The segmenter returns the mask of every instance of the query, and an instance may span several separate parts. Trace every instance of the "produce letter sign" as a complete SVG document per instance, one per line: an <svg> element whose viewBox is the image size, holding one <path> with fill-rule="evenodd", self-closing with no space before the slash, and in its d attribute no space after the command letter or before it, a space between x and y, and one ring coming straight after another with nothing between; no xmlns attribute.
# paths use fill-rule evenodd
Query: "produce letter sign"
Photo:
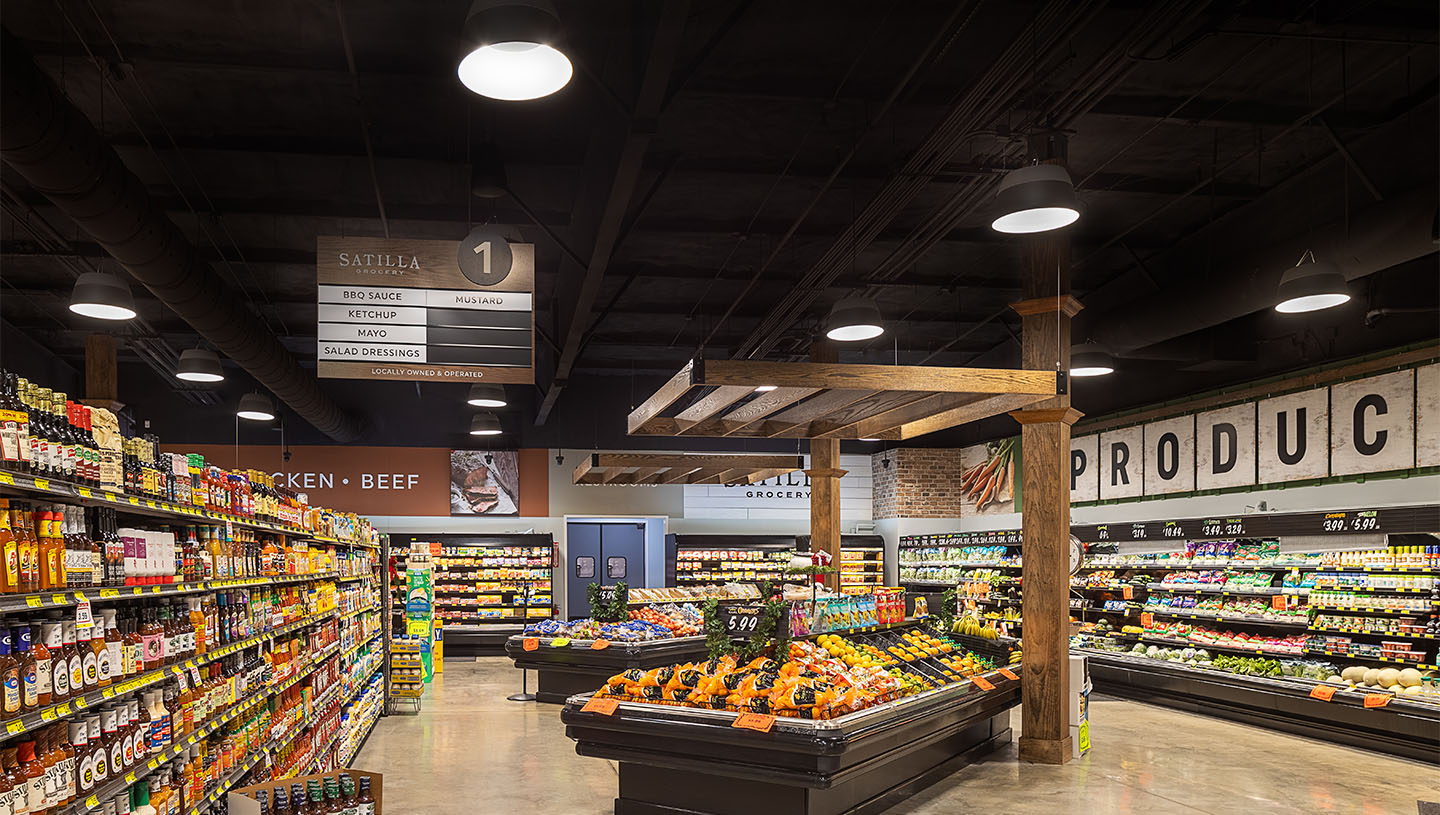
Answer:
<svg viewBox="0 0 1440 815"><path fill-rule="evenodd" d="M1344 475L1402 469L1414 466L1414 443L1415 373L1407 370L1331 386L1331 474Z"/></svg>
<svg viewBox="0 0 1440 815"><path fill-rule="evenodd" d="M1144 458L1142 454L1144 437L1142 427L1137 426L1103 433L1100 437L1100 499L1107 500L1118 498L1137 497L1143 494Z"/></svg>

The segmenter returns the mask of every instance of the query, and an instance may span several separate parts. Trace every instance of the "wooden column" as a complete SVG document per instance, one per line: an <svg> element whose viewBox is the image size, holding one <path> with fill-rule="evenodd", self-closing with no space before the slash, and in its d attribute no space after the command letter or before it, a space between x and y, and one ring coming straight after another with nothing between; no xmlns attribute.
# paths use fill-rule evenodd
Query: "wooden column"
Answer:
<svg viewBox="0 0 1440 815"><path fill-rule="evenodd" d="M1023 634L1022 718L1023 732L1018 745L1021 760L1062 765L1071 759L1069 671L1069 555L1070 515L1068 469L1071 427L1080 414L1071 407L1068 392L1011 414L1022 424ZM1022 368L1069 372L1072 316L1082 307L1069 293L1070 239L1064 229L1027 238L1022 284L1025 300L1012 306L1022 319ZM1030 154L1048 163L1064 164L1066 149L1064 134L1044 133L1031 137Z"/></svg>
<svg viewBox="0 0 1440 815"><path fill-rule="evenodd" d="M118 399L118 369L115 337L107 334L91 334L86 337L85 371L85 398L81 401L92 407L102 407L117 413L124 406Z"/></svg>
<svg viewBox="0 0 1440 815"><path fill-rule="evenodd" d="M812 439L809 443L811 460L809 469L805 470L810 482L811 494L811 551L825 551L829 553L836 573L825 577L824 582L827 587L838 593L841 558L840 493L839 481L847 472L839 467L840 443L838 439ZM830 340L817 339L811 345L810 362L833 363L838 361L838 350Z"/></svg>

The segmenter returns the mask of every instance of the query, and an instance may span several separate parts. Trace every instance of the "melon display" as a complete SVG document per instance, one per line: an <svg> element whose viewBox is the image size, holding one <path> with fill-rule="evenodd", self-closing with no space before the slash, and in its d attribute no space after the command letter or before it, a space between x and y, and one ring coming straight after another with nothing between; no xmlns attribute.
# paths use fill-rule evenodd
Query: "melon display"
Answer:
<svg viewBox="0 0 1440 815"><path fill-rule="evenodd" d="M1351 666L1344 668L1340 675L1343 680L1355 683L1363 681L1366 670L1363 666Z"/></svg>
<svg viewBox="0 0 1440 815"><path fill-rule="evenodd" d="M1379 671L1377 675L1376 681L1381 687L1390 688L1398 684L1399 680L1400 670L1393 668L1386 668Z"/></svg>
<svg viewBox="0 0 1440 815"><path fill-rule="evenodd" d="M1398 683L1406 688L1419 687L1421 684L1422 675L1416 668L1406 668L1398 672Z"/></svg>
<svg viewBox="0 0 1440 815"><path fill-rule="evenodd" d="M1417 696L1421 694L1422 690L1421 686L1417 684L1418 685L1404 686L1402 693L1407 696Z"/></svg>
<svg viewBox="0 0 1440 815"><path fill-rule="evenodd" d="M1371 668L1364 671L1362 680L1362 684L1368 687L1377 685L1380 673L1380 669L1375 668Z"/></svg>

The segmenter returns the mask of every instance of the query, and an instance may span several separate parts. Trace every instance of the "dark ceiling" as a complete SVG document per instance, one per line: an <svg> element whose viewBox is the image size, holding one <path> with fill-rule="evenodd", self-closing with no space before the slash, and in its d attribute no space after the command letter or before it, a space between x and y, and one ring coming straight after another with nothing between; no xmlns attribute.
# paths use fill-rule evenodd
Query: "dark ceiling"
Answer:
<svg viewBox="0 0 1440 815"><path fill-rule="evenodd" d="M881 339L842 350L842 361L1017 367L1020 240L990 231L986 207L1001 173L1024 162L1027 136L1050 129L1064 130L1085 216L1072 230L1072 287L1085 305L1075 339L1103 341L1121 358L1117 376L1075 384L1074 404L1091 416L1357 354L1436 338L1440 288L1432 242L1418 250L1375 230L1434 218L1437 183L1437 4L1431 2L823 2L562 0L558 5L577 76L561 93L534 103L500 103L470 95L453 75L467 1L265 0L218 4L144 0L7 0L0 23L97 128L162 208L308 371L315 358L315 235L324 234L461 238L475 222L508 223L537 249L537 387L513 387L504 445L645 446L622 438L623 414L693 354L801 359L831 303L853 293L876 299L890 328ZM107 328L64 309L76 273L119 265L9 166L0 167L3 366L38 377L83 371L86 334ZM219 391L181 390L165 371L198 334L137 283L142 324L123 328L121 398L167 440L226 441L233 435L232 403L255 383L238 368ZM364 423L363 442L464 446L463 386L321 380L322 390ZM1253 281L1297 260L1311 239L1351 252L1364 270L1349 306L1309 315L1275 315ZM504 158L512 195L493 201L469 195L470 160L492 147ZM1014 431L1002 419L918 440L939 446ZM324 435L292 418L289 440L324 442Z"/></svg>

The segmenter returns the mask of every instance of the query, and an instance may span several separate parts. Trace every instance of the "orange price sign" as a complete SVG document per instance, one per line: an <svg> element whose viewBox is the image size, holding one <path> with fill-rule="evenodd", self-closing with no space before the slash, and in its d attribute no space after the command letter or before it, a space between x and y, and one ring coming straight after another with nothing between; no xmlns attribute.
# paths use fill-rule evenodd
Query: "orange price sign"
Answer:
<svg viewBox="0 0 1440 815"><path fill-rule="evenodd" d="M989 691L994 689L994 685L982 676L977 674L971 677L972 682L983 691Z"/></svg>
<svg viewBox="0 0 1440 815"><path fill-rule="evenodd" d="M1310 697L1325 701L1331 701L1338 689L1336 687L1328 685L1317 685L1311 689Z"/></svg>
<svg viewBox="0 0 1440 815"><path fill-rule="evenodd" d="M1142 627L1149 629L1152 628L1154 623L1153 616L1150 612L1145 612L1141 614L1141 621Z"/></svg>
<svg viewBox="0 0 1440 815"><path fill-rule="evenodd" d="M1014 680L1018 680L1019 678L1015 673L1011 671L1007 668L1001 668L998 672L1003 676L1009 679Z"/></svg>
<svg viewBox="0 0 1440 815"><path fill-rule="evenodd" d="M593 641L591 645L591 650L602 650L606 649L610 646L610 642L602 637Z"/></svg>
<svg viewBox="0 0 1440 815"><path fill-rule="evenodd" d="M1388 693L1370 693L1365 696L1363 704L1365 708L1374 708L1383 707L1389 704L1393 696Z"/></svg>
<svg viewBox="0 0 1440 815"><path fill-rule="evenodd" d="M539 649L539 638L525 638L522 642L522 646L524 651L535 651Z"/></svg>
<svg viewBox="0 0 1440 815"><path fill-rule="evenodd" d="M1134 595L1133 586L1127 584L1122 586L1122 597L1126 600L1132 600Z"/></svg>
<svg viewBox="0 0 1440 815"><path fill-rule="evenodd" d="M750 729L760 732L770 732L775 722L775 716L767 714L749 713L741 713L731 725L735 728Z"/></svg>
<svg viewBox="0 0 1440 815"><path fill-rule="evenodd" d="M1288 597L1282 594L1277 594L1272 596L1272 610L1285 611L1288 609Z"/></svg>
<svg viewBox="0 0 1440 815"><path fill-rule="evenodd" d="M593 696L591 698L582 709L582 712L596 713L607 716L613 715L618 708L619 700L612 698Z"/></svg>

